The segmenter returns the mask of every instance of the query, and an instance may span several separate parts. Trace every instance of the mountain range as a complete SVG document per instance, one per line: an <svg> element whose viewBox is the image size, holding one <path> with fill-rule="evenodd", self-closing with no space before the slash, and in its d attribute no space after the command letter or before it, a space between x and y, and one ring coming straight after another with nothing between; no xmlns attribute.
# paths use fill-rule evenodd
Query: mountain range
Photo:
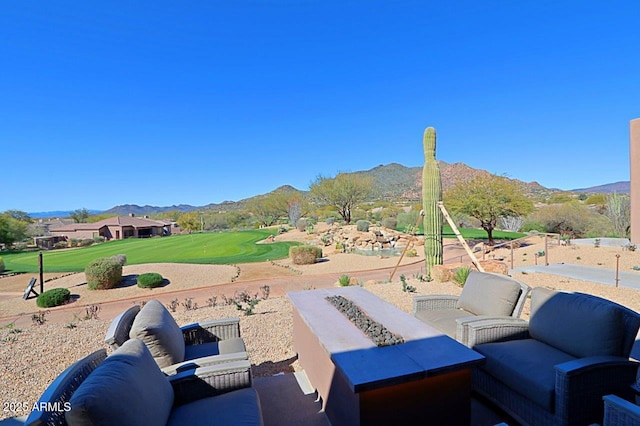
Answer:
<svg viewBox="0 0 640 426"><path fill-rule="evenodd" d="M408 167L395 163L380 165L369 170L352 173L371 177L373 181L374 192L371 199L394 201L419 202L421 198L422 178L422 166ZM220 203L213 203L203 206L195 206L184 204L168 206L157 206L128 204L116 206L100 213L121 215L134 214L138 216L149 215L171 211L187 212L197 210L208 210L225 211L242 209L251 198L263 196L268 194L259 194L253 197L237 201L227 201ZM525 182L515 179L511 179L517 182L528 196L537 199L544 199L557 192L606 193L618 192L623 193L628 193L630 188L630 181L625 181L567 191L545 187L536 182ZM461 182L466 182L478 177L492 175L487 170L475 169L463 163L447 163L439 160L443 190L445 191ZM37 218L44 217L61 217L68 216L70 212L50 212L30 213L31 217ZM289 185L283 185L273 191L299 191ZM94 210L90 213L99 213Z"/></svg>

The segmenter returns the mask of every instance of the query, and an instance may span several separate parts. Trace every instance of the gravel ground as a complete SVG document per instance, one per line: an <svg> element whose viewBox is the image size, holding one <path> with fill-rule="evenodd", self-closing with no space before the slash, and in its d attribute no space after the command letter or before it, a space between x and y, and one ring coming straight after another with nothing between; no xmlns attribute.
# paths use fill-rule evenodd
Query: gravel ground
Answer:
<svg viewBox="0 0 640 426"><path fill-rule="evenodd" d="M30 408L53 379L69 365L83 356L104 346L103 338L110 319L85 319L71 316L64 322L47 321L42 325L23 326L19 329L6 322L0 322L0 399L3 403L1 418L27 414L21 407ZM241 316L241 331L246 344L256 377L270 376L279 372L291 372L299 369L292 346L291 306L286 297L274 297L257 304L255 316ZM531 265L535 260L535 254L546 248L550 263L573 263L615 269L617 262L621 271L634 271L633 267L640 264L640 254L614 247L562 246L549 243L545 246L542 239L535 237L528 246L514 250L514 266ZM516 278L534 287L543 286L570 291L579 291L598 295L640 311L640 292L633 290L543 274L519 274ZM450 282L421 282L414 278L408 278L407 282L418 290L414 294L402 291L400 281L397 277L392 283L370 282L363 283L365 288L410 314L412 307L412 299L415 294L460 294L461 288ZM211 274L215 272L200 265L164 265L163 276L170 277L171 286L180 282L228 282L238 273L235 267L214 267L221 275L214 279ZM398 259L383 259L352 255L334 255L327 261L301 272L308 274L338 272L394 266ZM230 306L216 306L187 311L181 307L173 314L180 325L210 318L237 316L239 312ZM66 286L75 286L81 292L82 277L78 274L51 282L51 288L62 286L63 279ZM485 257L503 258L510 267L511 250L503 249ZM147 272L149 265L142 265L140 272L135 272L134 267L127 267L127 274ZM138 287L123 288L120 298L126 296L127 292ZM523 317L528 318L530 305L526 302ZM153 271L160 272L159 266L153 265ZM274 266L277 270L290 271L285 268ZM11 304L0 305L8 309ZM544 262L543 255L537 261ZM259 268L252 273L259 274Z"/></svg>

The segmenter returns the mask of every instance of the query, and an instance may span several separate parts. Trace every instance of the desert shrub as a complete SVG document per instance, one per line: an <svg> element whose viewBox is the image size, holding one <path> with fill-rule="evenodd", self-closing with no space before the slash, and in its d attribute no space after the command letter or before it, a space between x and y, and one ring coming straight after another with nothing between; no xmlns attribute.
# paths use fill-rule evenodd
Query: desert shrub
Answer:
<svg viewBox="0 0 640 426"><path fill-rule="evenodd" d="M461 267L456 269L453 277L453 281L457 284L463 287L470 273L471 269L470 267L466 266L465 267Z"/></svg>
<svg viewBox="0 0 640 426"><path fill-rule="evenodd" d="M417 255L417 250L414 248L410 248L412 249L408 249L405 254L406 257L416 257Z"/></svg>
<svg viewBox="0 0 640 426"><path fill-rule="evenodd" d="M116 260L121 266L124 266L126 263L126 255L124 254L119 254L111 257Z"/></svg>
<svg viewBox="0 0 640 426"><path fill-rule="evenodd" d="M5 268L4 262L1 256L0 259L0 273L4 272Z"/></svg>
<svg viewBox="0 0 640 426"><path fill-rule="evenodd" d="M123 266L115 256L108 258L99 258L88 264L85 270L88 288L91 290L102 289L109 289L115 287L121 280Z"/></svg>
<svg viewBox="0 0 640 426"><path fill-rule="evenodd" d="M351 279L349 275L348 275L345 274L340 276L338 282L340 286L349 286L350 284Z"/></svg>
<svg viewBox="0 0 640 426"><path fill-rule="evenodd" d="M322 249L314 246L310 246L294 246L290 248L289 252L289 256L295 265L311 264L315 263L316 259L322 257Z"/></svg>
<svg viewBox="0 0 640 426"><path fill-rule="evenodd" d="M71 247L77 247L79 244L79 240L76 238L71 238L69 242Z"/></svg>
<svg viewBox="0 0 640 426"><path fill-rule="evenodd" d="M333 225L335 222L335 217L328 217L327 219L326 217L325 223L328 225Z"/></svg>
<svg viewBox="0 0 640 426"><path fill-rule="evenodd" d="M382 220L382 226L389 229L396 229L398 222L397 218L393 217L388 217Z"/></svg>
<svg viewBox="0 0 640 426"><path fill-rule="evenodd" d="M304 218L300 218L296 223L296 227L299 231L304 232L306 231L308 224L306 219Z"/></svg>
<svg viewBox="0 0 640 426"><path fill-rule="evenodd" d="M93 239L94 242L97 243L101 243L105 241L105 237L103 236L95 236Z"/></svg>
<svg viewBox="0 0 640 426"><path fill-rule="evenodd" d="M542 224L544 228L540 231L554 233L571 235L573 239L585 236L589 233L604 235L600 232L606 232L602 229L605 224L603 223L602 216L592 210L588 207L576 201L562 204L545 206L539 209L531 215L527 222L531 221L535 223Z"/></svg>
<svg viewBox="0 0 640 426"><path fill-rule="evenodd" d="M63 249L68 247L68 245L66 241L60 241L56 243L53 246L54 249Z"/></svg>
<svg viewBox="0 0 640 426"><path fill-rule="evenodd" d="M364 232L368 232L369 230L369 228L370 222L365 220L358 220L356 223L356 227L357 231Z"/></svg>
<svg viewBox="0 0 640 426"><path fill-rule="evenodd" d="M95 241L91 238L86 238L88 239L83 239L81 240L79 245L83 247L89 246L93 244L94 242Z"/></svg>
<svg viewBox="0 0 640 426"><path fill-rule="evenodd" d="M137 283L138 287L145 288L153 288L161 286L163 282L163 278L161 274L153 272L151 273L146 273L140 274L137 278Z"/></svg>
<svg viewBox="0 0 640 426"><path fill-rule="evenodd" d="M61 305L65 303L69 300L70 296L70 291L65 288L55 288L46 291L40 294L37 298L36 302L38 307L45 308L49 307L53 307Z"/></svg>

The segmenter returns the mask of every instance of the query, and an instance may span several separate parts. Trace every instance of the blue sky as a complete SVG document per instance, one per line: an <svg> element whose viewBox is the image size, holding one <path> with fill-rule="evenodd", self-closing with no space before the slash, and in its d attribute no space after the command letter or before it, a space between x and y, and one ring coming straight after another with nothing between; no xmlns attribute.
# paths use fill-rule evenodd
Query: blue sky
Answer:
<svg viewBox="0 0 640 426"><path fill-rule="evenodd" d="M182 203L196 205L241 199L268 192L285 183L306 190L318 175L332 176L341 171L359 171L394 162L409 166L423 165L422 134L427 125L437 128L437 158L552 187L570 189L629 179L629 121L640 116L640 3L636 1L409 1L289 0L49 2L24 0L3 3L0 13L0 133L2 168L0 210L17 209L30 212L84 208L103 209L127 203L163 206Z"/></svg>

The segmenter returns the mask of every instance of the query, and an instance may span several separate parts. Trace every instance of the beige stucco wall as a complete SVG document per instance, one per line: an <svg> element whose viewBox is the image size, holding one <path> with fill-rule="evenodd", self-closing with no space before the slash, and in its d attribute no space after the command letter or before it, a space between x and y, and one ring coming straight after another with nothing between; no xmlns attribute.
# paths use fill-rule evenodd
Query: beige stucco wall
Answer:
<svg viewBox="0 0 640 426"><path fill-rule="evenodd" d="M635 244L640 244L640 117L630 121L630 188L631 210L631 242Z"/></svg>

